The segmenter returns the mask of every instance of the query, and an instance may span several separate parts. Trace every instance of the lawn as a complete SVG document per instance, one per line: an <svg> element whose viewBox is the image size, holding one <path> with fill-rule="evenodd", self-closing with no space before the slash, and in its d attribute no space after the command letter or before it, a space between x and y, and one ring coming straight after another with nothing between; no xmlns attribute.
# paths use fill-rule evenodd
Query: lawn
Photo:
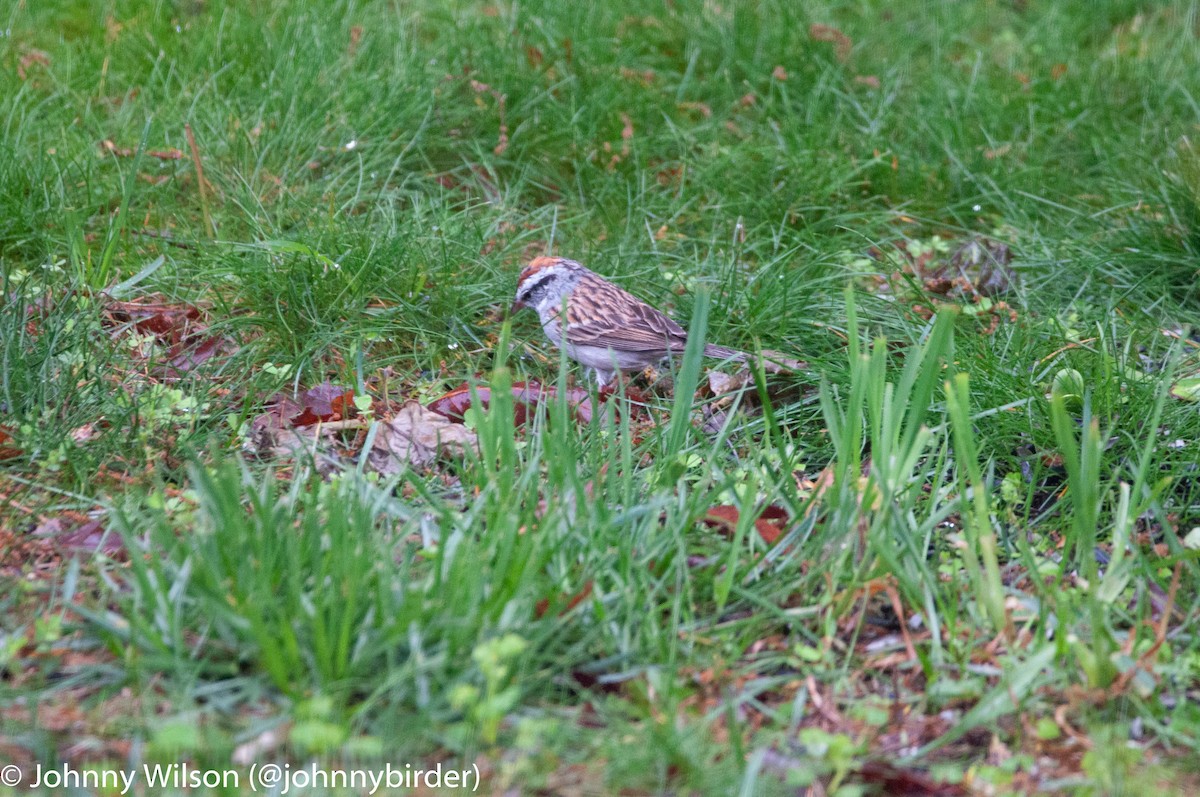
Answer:
<svg viewBox="0 0 1200 797"><path fill-rule="evenodd" d="M133 793L242 793L277 765L297 791L367 793L318 776L454 769L481 793L546 795L1193 794L1200 790L1200 339L1191 330L1200 304L1200 1L1138 0L507 2L332 0L13 0L0 13L0 792L62 791L45 771L93 776L85 792L121 793L100 775L134 777ZM543 335L533 312L508 313L522 265L547 253L574 258L669 313L692 333L688 353L601 394ZM783 370L700 359L700 339L801 361ZM146 767L200 775L155 783Z"/></svg>

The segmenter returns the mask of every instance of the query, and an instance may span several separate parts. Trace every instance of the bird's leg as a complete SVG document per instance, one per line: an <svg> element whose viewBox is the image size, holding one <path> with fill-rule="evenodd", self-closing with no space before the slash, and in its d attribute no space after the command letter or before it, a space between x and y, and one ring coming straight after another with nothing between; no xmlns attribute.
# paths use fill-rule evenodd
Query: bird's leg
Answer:
<svg viewBox="0 0 1200 797"><path fill-rule="evenodd" d="M603 388L613 382L619 373L619 370L606 370L594 367L590 369L596 380L598 390Z"/></svg>

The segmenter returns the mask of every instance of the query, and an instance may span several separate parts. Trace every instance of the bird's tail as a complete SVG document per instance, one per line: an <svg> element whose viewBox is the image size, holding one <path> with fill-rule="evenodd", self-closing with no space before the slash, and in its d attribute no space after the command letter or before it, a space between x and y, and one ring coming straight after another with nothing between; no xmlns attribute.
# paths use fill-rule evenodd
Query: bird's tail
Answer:
<svg viewBox="0 0 1200 797"><path fill-rule="evenodd" d="M807 363L794 359L778 351L764 349L761 353L761 359L757 361L766 372L774 374L804 371L810 369ZM748 363L753 355L745 352L725 347L710 344L705 346L704 356L740 363Z"/></svg>
<svg viewBox="0 0 1200 797"><path fill-rule="evenodd" d="M726 360L733 360L739 362L744 362L748 356L745 353L738 350L711 344L706 344L703 354L707 357Z"/></svg>

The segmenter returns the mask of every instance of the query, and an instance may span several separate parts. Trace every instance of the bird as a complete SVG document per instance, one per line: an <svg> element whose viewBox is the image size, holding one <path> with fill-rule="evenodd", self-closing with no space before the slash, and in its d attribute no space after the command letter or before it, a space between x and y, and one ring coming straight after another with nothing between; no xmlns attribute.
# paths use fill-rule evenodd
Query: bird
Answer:
<svg viewBox="0 0 1200 797"><path fill-rule="evenodd" d="M519 275L512 313L526 307L537 312L547 338L557 347L565 349L567 356L589 370L601 388L610 383L618 372L636 372L674 355L682 354L687 344L687 332L667 315L574 260L562 257L543 256L532 259ZM707 357L744 362L747 354L738 350L707 343L703 353Z"/></svg>

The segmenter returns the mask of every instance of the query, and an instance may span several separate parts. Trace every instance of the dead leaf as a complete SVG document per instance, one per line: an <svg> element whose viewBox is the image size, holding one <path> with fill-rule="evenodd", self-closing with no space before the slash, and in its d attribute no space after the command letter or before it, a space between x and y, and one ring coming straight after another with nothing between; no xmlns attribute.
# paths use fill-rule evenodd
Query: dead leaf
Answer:
<svg viewBox="0 0 1200 797"><path fill-rule="evenodd" d="M761 353L761 360L764 371L771 374L784 374L807 370L809 366L807 362L795 359L775 350L763 349Z"/></svg>
<svg viewBox="0 0 1200 797"><path fill-rule="evenodd" d="M1012 290L1017 280L1017 273L1011 266L1011 253L1007 245L984 237L977 237L963 243L950 256L949 267L957 272L958 276L969 281L974 292L981 296L992 296Z"/></svg>
<svg viewBox="0 0 1200 797"><path fill-rule="evenodd" d="M788 74L785 68L781 65L776 65L772 73L772 79L780 81L786 81L788 78Z"/></svg>
<svg viewBox="0 0 1200 797"><path fill-rule="evenodd" d="M300 415L305 410L297 401L278 395L267 409L252 420L243 449L246 453L261 459L285 459L299 455L308 450L314 445L317 427L308 427L301 431L292 426L291 418Z"/></svg>
<svg viewBox="0 0 1200 797"><path fill-rule="evenodd" d="M1005 143L993 149L988 149L984 150L985 159L992 160L1003 156L1012 150L1012 143Z"/></svg>
<svg viewBox="0 0 1200 797"><path fill-rule="evenodd" d="M872 248L867 254L897 269L891 275L871 277L873 290L911 302L911 310L920 317L930 318L944 302L934 299L932 308L925 303L933 296L956 300L965 313L985 323L982 334L992 334L1003 320L1014 324L1018 318L1017 312L1005 302L992 298L1014 289L1019 275L1011 265L1012 254L1006 244L982 236L976 236L963 241L947 255L933 248L925 248L915 257L906 243L898 243L887 249Z"/></svg>
<svg viewBox="0 0 1200 797"><path fill-rule="evenodd" d="M9 459L22 455L22 449L6 444L13 440L13 429L0 424L0 460Z"/></svg>
<svg viewBox="0 0 1200 797"><path fill-rule="evenodd" d="M48 68L51 62L49 54L44 51L32 49L21 55L18 63L17 72L19 78L24 82L28 76L28 69L35 64L44 68Z"/></svg>
<svg viewBox="0 0 1200 797"><path fill-rule="evenodd" d="M516 426L523 426L539 405L547 401L552 401L557 395L557 387L545 386L535 381L512 383L512 394L514 409L514 422ZM472 406L472 390L470 384L465 383L428 403L427 408L452 421L461 423ZM567 400L573 409L576 421L582 424L590 423L592 415L592 407L588 391L578 387L568 388ZM491 392L488 386L476 386L474 392L483 410L487 409L491 401Z"/></svg>
<svg viewBox="0 0 1200 797"><path fill-rule="evenodd" d="M353 402L354 394L352 390L336 387L327 381L308 390L302 395L301 402L302 409L301 413L289 419L294 426L299 427L325 422L341 420L351 417L355 410Z"/></svg>
<svg viewBox="0 0 1200 797"><path fill-rule="evenodd" d="M101 154L108 154L117 157L129 157L134 154L134 150L130 148L118 148L112 140L108 139L104 139L99 144Z"/></svg>
<svg viewBox="0 0 1200 797"><path fill-rule="evenodd" d="M785 533L789 520L788 512L774 503L764 508L754 522L755 528L761 538L769 545L773 544ZM717 529L728 536L732 536L736 531L740 518L740 511L732 505L718 505L710 508L702 520L704 524Z"/></svg>
<svg viewBox="0 0 1200 797"><path fill-rule="evenodd" d="M170 345L178 344L193 334L201 317L201 311L195 306L163 301L158 296L147 296L131 301L108 300L104 307L104 318L106 326L121 328L130 324L139 332L153 336Z"/></svg>
<svg viewBox="0 0 1200 797"><path fill-rule="evenodd" d="M683 175L683 165L675 165L661 169L657 172L656 179L659 185L666 187L673 186L677 186L681 184Z"/></svg>
<svg viewBox="0 0 1200 797"><path fill-rule="evenodd" d="M854 79L855 84L863 85L876 90L881 87L881 81L876 75L857 75Z"/></svg>
<svg viewBox="0 0 1200 797"><path fill-rule="evenodd" d="M188 373L213 357L219 355L232 353L234 346L228 339L214 336L207 336L194 343L190 342L184 342L172 347L167 356L170 364L173 368L182 373Z"/></svg>
<svg viewBox="0 0 1200 797"><path fill-rule="evenodd" d="M73 551L102 552L110 555L124 550L122 537L115 532L108 531L99 521L92 519L79 519L63 515L59 515L42 521L34 530L34 536L46 538L52 541L60 550Z"/></svg>
<svg viewBox="0 0 1200 797"><path fill-rule="evenodd" d="M639 71L622 66L619 70L620 77L637 82L644 86L649 86L655 81L655 72L650 69Z"/></svg>
<svg viewBox="0 0 1200 797"><path fill-rule="evenodd" d="M104 139L99 144L102 154L107 154L117 157L131 157L137 152L134 148L118 147L111 139ZM161 160L180 160L184 157L182 151L177 148L169 148L169 149L147 150L145 156Z"/></svg>
<svg viewBox="0 0 1200 797"><path fill-rule="evenodd" d="M237 345L228 337L209 334L204 312L194 305L168 302L160 295L154 294L128 301L108 300L104 307L104 324L118 333L128 330L130 326L138 332L152 336L160 343L167 347L166 362L176 374L188 372L215 356L232 353Z"/></svg>
<svg viewBox="0 0 1200 797"><path fill-rule="evenodd" d="M554 603L555 608L562 604L556 615L561 617L573 609L593 593L594 581L588 580L582 589L573 595L561 594ZM543 617L551 607L551 601L547 598L542 598L535 604L535 617L539 619Z"/></svg>
<svg viewBox="0 0 1200 797"><path fill-rule="evenodd" d="M476 445L476 434L464 425L456 423L413 400L403 406L392 419L381 424L369 456L371 467L385 476L399 474L409 467L420 469L429 467L443 455L460 456L469 449L473 450Z"/></svg>
<svg viewBox="0 0 1200 797"><path fill-rule="evenodd" d="M845 34L835 27L815 23L810 25L809 34L812 39L816 41L833 43L836 57L840 62L845 63L850 57L853 45L853 41Z"/></svg>
<svg viewBox="0 0 1200 797"><path fill-rule="evenodd" d="M749 373L744 370L734 375L730 375L720 371L713 370L708 373L708 387L714 397L721 397L738 391L745 387Z"/></svg>
<svg viewBox="0 0 1200 797"><path fill-rule="evenodd" d="M347 51L348 55L352 58L356 55L359 45L362 39L363 29L362 25L353 25L350 30L350 38Z"/></svg>
<svg viewBox="0 0 1200 797"><path fill-rule="evenodd" d="M89 442L98 436L94 423L87 423L71 431L71 439L77 444L83 444Z"/></svg>

